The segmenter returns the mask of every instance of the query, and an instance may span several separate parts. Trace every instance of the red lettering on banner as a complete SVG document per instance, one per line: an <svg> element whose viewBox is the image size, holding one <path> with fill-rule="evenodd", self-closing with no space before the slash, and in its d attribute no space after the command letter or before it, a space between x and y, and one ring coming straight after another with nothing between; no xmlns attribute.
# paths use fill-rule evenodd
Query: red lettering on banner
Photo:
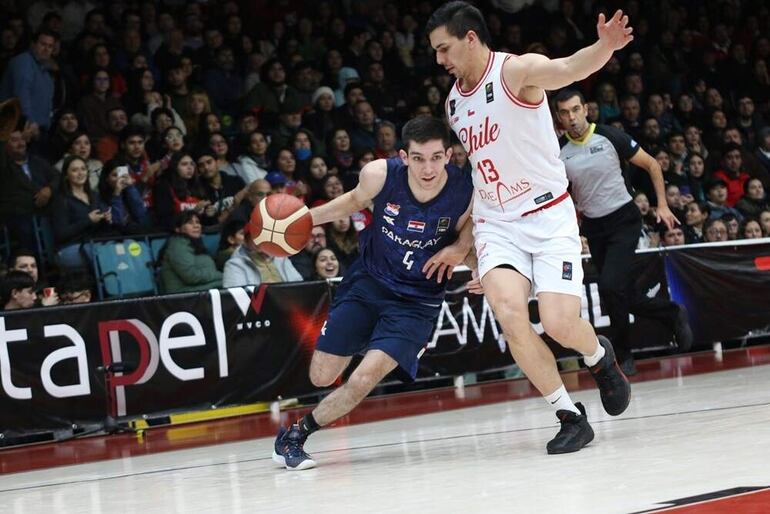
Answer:
<svg viewBox="0 0 770 514"><path fill-rule="evenodd" d="M142 377L148 368L152 349L148 340L135 324L128 320L112 320L98 322L98 330L103 363L106 369L114 363L112 351L110 345L110 332L125 332L131 335L137 345L139 352L139 361L135 370L128 374L119 376L112 378L112 386L124 386L137 383Z"/></svg>
<svg viewBox="0 0 770 514"><path fill-rule="evenodd" d="M500 129L497 123L490 124L490 119L487 115L483 122L479 124L476 130L473 125L466 128L462 128L459 132L459 138L467 150L468 157L478 150L494 142L498 139Z"/></svg>
<svg viewBox="0 0 770 514"><path fill-rule="evenodd" d="M755 265L758 270L763 271L770 271L770 256L761 256L755 258Z"/></svg>

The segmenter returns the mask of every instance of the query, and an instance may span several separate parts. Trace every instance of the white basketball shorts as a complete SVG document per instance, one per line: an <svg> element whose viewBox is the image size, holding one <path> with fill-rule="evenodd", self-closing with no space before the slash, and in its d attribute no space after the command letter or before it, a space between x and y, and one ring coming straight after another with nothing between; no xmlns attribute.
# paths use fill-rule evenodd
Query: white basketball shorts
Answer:
<svg viewBox="0 0 770 514"><path fill-rule="evenodd" d="M581 256L581 244L575 208L571 197L556 204L513 221L503 221L487 218L474 217L474 242L479 265L478 271L481 278L491 269L505 265L511 266L528 279L533 287L535 296L541 292L551 292L582 296L583 284L583 272Z"/></svg>

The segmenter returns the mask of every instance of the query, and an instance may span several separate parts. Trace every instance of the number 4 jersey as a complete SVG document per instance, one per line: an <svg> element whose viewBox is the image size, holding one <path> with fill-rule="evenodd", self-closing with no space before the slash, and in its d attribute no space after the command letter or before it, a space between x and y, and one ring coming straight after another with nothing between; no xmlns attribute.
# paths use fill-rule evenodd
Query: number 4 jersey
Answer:
<svg viewBox="0 0 770 514"><path fill-rule="evenodd" d="M516 98L503 82L502 73L504 61L514 56L505 53L490 52L485 72L481 80L471 91L463 92L461 80L456 81L446 100L446 112L450 126L464 146L473 168L473 182L475 190L474 219L485 218L510 221L546 207L565 198L568 184L564 166L559 157L560 149L548 103L545 98L538 104L529 104Z"/></svg>
<svg viewBox="0 0 770 514"><path fill-rule="evenodd" d="M457 239L456 229L458 221L468 208L473 194L473 185L469 175L453 165L447 165L448 180L439 194L430 201L422 203L415 199L408 184L408 168L399 157L387 159L387 176L383 188L373 200L373 220L360 235L361 263L370 274L396 294L409 299L432 304L440 304L445 292L446 280L439 284L434 276L430 281L426 279L422 269L431 256Z"/></svg>

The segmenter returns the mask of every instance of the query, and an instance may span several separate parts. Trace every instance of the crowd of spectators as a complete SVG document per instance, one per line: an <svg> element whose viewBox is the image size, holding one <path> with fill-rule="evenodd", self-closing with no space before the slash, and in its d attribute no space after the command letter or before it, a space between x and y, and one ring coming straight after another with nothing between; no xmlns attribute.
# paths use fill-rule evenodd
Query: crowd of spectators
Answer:
<svg viewBox="0 0 770 514"><path fill-rule="evenodd" d="M437 65L422 27L439 1L333 0L178 1L4 0L0 44L0 100L17 97L23 116L6 132L0 162L0 218L14 247L38 259L35 218L49 217L57 248L77 247L94 237L120 237L166 232L169 240L157 259L161 292L179 292L212 287L325 278L341 275L358 253L358 234L372 219L368 210L315 229L304 251L288 259L271 258L252 245L244 227L254 206L265 196L278 192L295 195L311 206L323 204L356 186L359 169L373 159L398 156L400 127L414 115L444 116L444 100L454 80ZM517 53L538 52L557 59L595 41L597 13L622 6L632 21L635 39L600 71L577 85L589 100L589 120L621 127L657 159L664 171L667 201L683 224L664 233L655 225L655 193L645 173L630 168L627 179L646 222L639 247L770 236L770 209L766 192L770 185L770 8L762 1L681 0L612 2L563 0L490 0L476 2L486 15L495 50ZM27 301L29 287L14 270L2 290L4 306L12 309ZM212 253L201 243L202 234L221 233L219 249ZM66 288L88 289L88 277L78 275L74 285L58 284L57 302ZM470 169L463 146L454 144L453 163Z"/></svg>

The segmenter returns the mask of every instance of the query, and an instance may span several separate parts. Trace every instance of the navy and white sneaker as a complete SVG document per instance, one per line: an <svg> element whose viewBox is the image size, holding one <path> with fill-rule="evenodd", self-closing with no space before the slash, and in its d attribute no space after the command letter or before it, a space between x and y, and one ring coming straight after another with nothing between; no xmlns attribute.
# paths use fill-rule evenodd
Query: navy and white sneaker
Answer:
<svg viewBox="0 0 770 514"><path fill-rule="evenodd" d="M302 470L312 468L316 466L316 462L305 452L303 447L306 437L301 433L296 425L292 425L288 430L283 427L280 428L274 444L274 451L272 457L273 461L289 470Z"/></svg>

